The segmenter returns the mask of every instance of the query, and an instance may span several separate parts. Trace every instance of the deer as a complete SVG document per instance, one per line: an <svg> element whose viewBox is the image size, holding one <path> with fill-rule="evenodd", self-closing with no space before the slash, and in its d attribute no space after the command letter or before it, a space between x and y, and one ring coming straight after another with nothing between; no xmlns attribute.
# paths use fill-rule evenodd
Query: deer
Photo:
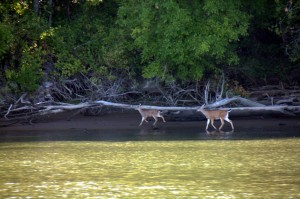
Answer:
<svg viewBox="0 0 300 199"><path fill-rule="evenodd" d="M162 118L163 122L166 122L164 118L161 114L161 111L154 109L141 109L141 105L139 105L139 107L135 110L138 110L142 117L142 119L139 126L141 126L143 122L144 121L148 122L147 119L149 117L153 117L155 121L154 120L153 126L155 126L158 120L157 118L159 117Z"/></svg>
<svg viewBox="0 0 300 199"><path fill-rule="evenodd" d="M204 104L196 111L202 112L205 117L207 118L207 122L206 129L207 131L210 121L211 123L211 124L217 131L217 129L214 124L214 120L219 119L221 120L221 124L219 128L219 132L221 130L224 124L224 120L230 123L233 131L234 129L233 123L229 118L229 113L231 110L232 109L226 110L205 110L204 108L205 104Z"/></svg>

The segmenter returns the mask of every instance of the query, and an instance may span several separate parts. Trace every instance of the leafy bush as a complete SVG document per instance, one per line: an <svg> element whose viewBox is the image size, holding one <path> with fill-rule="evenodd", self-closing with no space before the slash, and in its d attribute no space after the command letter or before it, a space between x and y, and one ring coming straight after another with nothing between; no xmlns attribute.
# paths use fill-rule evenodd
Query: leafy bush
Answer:
<svg viewBox="0 0 300 199"><path fill-rule="evenodd" d="M12 33L12 29L9 25L2 23L0 23L0 58L2 58L2 57L12 45L14 38Z"/></svg>
<svg viewBox="0 0 300 199"><path fill-rule="evenodd" d="M20 62L20 67L16 70L14 70L10 69L6 71L6 77L11 87L15 87L16 88L12 88L12 90L17 91L34 92L39 86L42 75L43 74L41 68L43 60L42 59L42 52L41 48L31 48L27 47L29 48L24 49L22 53L22 56ZM17 87L14 86L16 86L17 83Z"/></svg>
<svg viewBox="0 0 300 199"><path fill-rule="evenodd" d="M136 50L141 58L141 63L139 63L143 69L143 76L147 78L158 77L162 79L170 79L170 77L183 80L200 80L207 70L216 70L222 64L237 64L238 58L231 43L238 41L239 38L246 35L249 22L249 15L242 10L243 6L241 2L232 0L220 3L217 1L207 1L180 2L171 0L165 1L128 1L122 1L118 14L117 24L124 33L127 34L127 39L131 40L132 48Z"/></svg>

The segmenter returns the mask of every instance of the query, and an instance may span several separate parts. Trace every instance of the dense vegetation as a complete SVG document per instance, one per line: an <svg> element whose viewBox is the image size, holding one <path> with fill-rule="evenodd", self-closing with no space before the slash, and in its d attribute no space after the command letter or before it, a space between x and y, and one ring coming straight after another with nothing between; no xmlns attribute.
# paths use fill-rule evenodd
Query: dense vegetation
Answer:
<svg viewBox="0 0 300 199"><path fill-rule="evenodd" d="M300 1L284 0L255 0L251 1L233 0L219 1L215 0L187 1L161 0L59 0L3 0L0 4L0 98L1 104L11 100L16 101L22 94L29 93L37 102L51 99L62 100L116 99L116 96L138 96L142 90L142 84L145 79L152 79L151 84L159 84L166 88L162 99L174 104L174 94L179 92L177 88L194 88L205 83L209 80L218 80L222 72L227 80L225 87L239 94L251 86L270 84L298 85L300 80L300 51L299 47L300 37ZM168 93L172 88L174 92Z"/></svg>

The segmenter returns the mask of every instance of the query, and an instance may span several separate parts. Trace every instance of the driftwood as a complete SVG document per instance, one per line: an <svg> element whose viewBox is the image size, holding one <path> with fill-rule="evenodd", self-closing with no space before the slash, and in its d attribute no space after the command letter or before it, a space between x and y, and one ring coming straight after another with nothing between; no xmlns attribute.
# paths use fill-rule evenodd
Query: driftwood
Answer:
<svg viewBox="0 0 300 199"><path fill-rule="evenodd" d="M80 110L88 108L111 107L123 109L133 109L137 110L140 105L133 105L121 103L116 103L105 101L99 100L97 101L87 102L76 104L59 103L53 104L44 104L26 105L19 107L14 107L14 105L10 105L9 107L3 115L2 123L3 121L30 120L30 122L32 118L36 118L39 116L52 114L59 113L64 111L73 110ZM229 104L233 102L238 102L244 106L230 108L236 112L247 112L249 115L252 112L259 112L262 114L272 112L281 114L286 115L296 115L300 113L300 106L291 106L285 105L267 106L244 98L238 97L231 98L227 98L206 106L206 108L211 109L223 109L225 110L229 108L220 108L220 106L224 106ZM170 106L161 106L141 105L141 109L154 109L163 111L176 112L180 112L189 111L194 112L201 106L190 106L186 107Z"/></svg>
<svg viewBox="0 0 300 199"><path fill-rule="evenodd" d="M265 107L265 105L254 101L248 100L248 99L237 96L230 98L226 98L211 104L206 106L207 107L215 108L218 107L226 105L233 102L238 102L243 105L241 106L258 107Z"/></svg>
<svg viewBox="0 0 300 199"><path fill-rule="evenodd" d="M262 101L265 103L263 104L272 105L282 105L299 106L300 104L300 88L295 86L296 87L288 87L286 88L282 86L274 85L268 85L270 86L265 86L258 89L250 93L250 98L256 101Z"/></svg>
<svg viewBox="0 0 300 199"><path fill-rule="evenodd" d="M171 83L163 87L155 80L152 82L148 82L148 86L142 89L136 88L132 90L123 89L128 85L126 78L115 81L103 81L95 82L83 74L75 78L57 82L44 82L33 96L29 96L25 93L19 97L6 95L1 101L0 108L0 126L12 124L16 121L24 121L29 122L42 116L73 110L76 114L80 113L88 115L101 115L107 110L113 108L134 110L138 108L140 102L151 100L166 106L142 105L141 109L156 109L164 111L165 114L174 115L179 119L191 115L202 115L195 112L205 101L206 109L228 109L228 107L234 110L232 114L248 115L255 114L267 114L300 115L300 87L285 88L282 86L267 86L257 89L249 94L249 99L237 96L231 97L231 92L225 89L225 77L223 73L217 84L208 80L206 87L199 83L191 85L180 86L175 83ZM79 104L62 103L59 101L75 101ZM116 103L124 101L128 103Z"/></svg>
<svg viewBox="0 0 300 199"><path fill-rule="evenodd" d="M295 116L296 114L294 113L299 113L300 109L300 106L289 106L285 105L281 106L277 105L278 106L266 106L259 104L258 105L260 106L250 107L238 107L232 108L230 109L240 111L255 112L259 111L263 113L264 112L269 112L271 111L284 114L285 115ZM140 107L143 109L153 109L165 111L196 111L201 106L189 107L174 107L170 106L166 107L160 106L153 106L145 105ZM103 101L97 101L93 102L96 104L100 104L105 106L109 106L113 107L131 109L136 109L140 106L138 105L130 105L126 104L114 103ZM245 100L248 105L250 100L247 100L243 98L238 97L234 99L231 98L227 100L221 100L224 102L220 103L215 103L205 107L209 108L214 107L218 107L218 105L223 104L221 105L226 105L225 101L226 102L228 103L230 102L240 100L244 101ZM218 108L225 110L229 108ZM250 104L254 105L257 103L251 103Z"/></svg>
<svg viewBox="0 0 300 199"><path fill-rule="evenodd" d="M238 102L244 106L252 107L258 110L264 110L264 109L259 107L267 107L264 105L256 102L240 97L236 96L231 98L226 98L212 104L204 106L207 108L215 108L226 105L233 102ZM195 110L197 109L201 106L189 107L184 107L170 106L166 107L160 106L154 106L144 105L140 107L143 109L148 109L167 110L176 111ZM133 109L137 109L139 105L132 105L119 103L115 103L99 100L101 101L95 101L91 103L95 104L99 104L104 106L108 106L120 108ZM275 108L276 110L279 108Z"/></svg>

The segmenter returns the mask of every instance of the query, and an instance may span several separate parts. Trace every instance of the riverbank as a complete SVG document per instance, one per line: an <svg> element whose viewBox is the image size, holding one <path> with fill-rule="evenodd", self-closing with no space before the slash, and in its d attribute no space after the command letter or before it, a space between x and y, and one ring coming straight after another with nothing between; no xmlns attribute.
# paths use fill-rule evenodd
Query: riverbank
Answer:
<svg viewBox="0 0 300 199"><path fill-rule="evenodd" d="M100 116L86 116L79 114L74 115L74 112L67 112L40 117L34 120L32 124L26 123L20 123L5 127L0 128L0 132L48 131L62 131L69 130L86 131L95 130L99 131L114 130L120 130L124 129L129 130L152 129L153 118L148 123L144 123L140 126L141 117L137 111L114 111ZM252 116L250 117L231 117L235 127L235 131L241 131L245 129L263 129L276 131L293 130L298 131L300 126L300 117L272 117ZM206 120L200 118L192 121L170 121L169 117L165 115L166 123L163 123L160 117L157 123L157 128L172 129L177 127L191 129L199 129L199 131L205 131ZM230 123L225 122L223 129L225 131L231 130ZM220 122L216 120L215 125L219 128ZM209 130L213 130L211 126Z"/></svg>

